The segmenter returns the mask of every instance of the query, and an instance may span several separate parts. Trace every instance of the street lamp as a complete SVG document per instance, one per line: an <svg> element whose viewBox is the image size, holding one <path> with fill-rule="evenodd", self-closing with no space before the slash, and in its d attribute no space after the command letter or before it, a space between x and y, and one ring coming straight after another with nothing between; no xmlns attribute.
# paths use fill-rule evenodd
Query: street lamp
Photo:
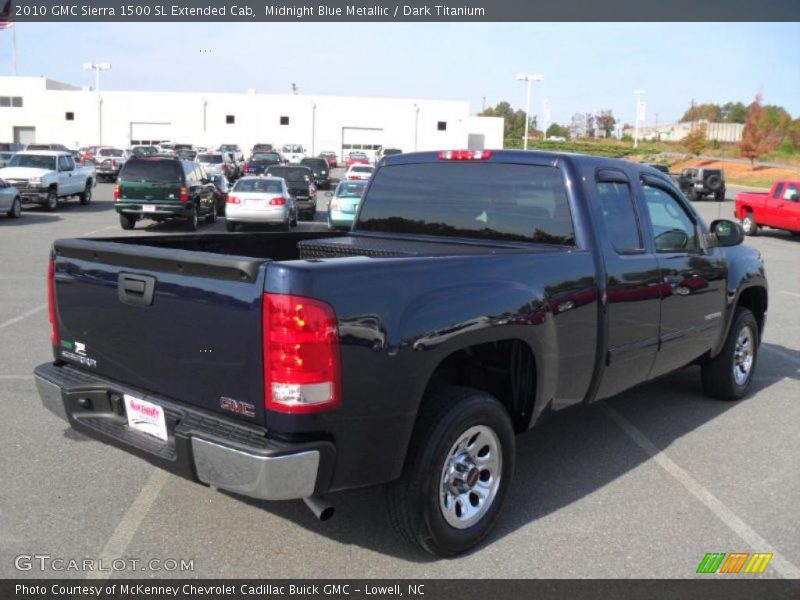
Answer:
<svg viewBox="0 0 800 600"><path fill-rule="evenodd" d="M527 74L521 73L516 76L517 81L527 81L526 108L526 115L524 139L524 150L527 150L528 136L530 103L531 91L531 82L539 82L543 81L543 76L539 74Z"/></svg>
<svg viewBox="0 0 800 600"><path fill-rule="evenodd" d="M635 129L634 136L634 148L638 148L639 128L639 124L640 120L644 120L644 105L640 97L645 93L644 90L638 89L633 92L636 97Z"/></svg>
<svg viewBox="0 0 800 600"><path fill-rule="evenodd" d="M111 63L93 63L87 62L82 64L84 70L95 70L95 90L97 94L98 106L98 144L102 144L102 100L100 96L100 71L106 71L111 69Z"/></svg>
<svg viewBox="0 0 800 600"><path fill-rule="evenodd" d="M414 104L415 114L414 139L414 151L418 151L418 127L420 107L416 103Z"/></svg>
<svg viewBox="0 0 800 600"><path fill-rule="evenodd" d="M317 106L316 102L312 102L312 132L311 151L312 157L316 155L315 151L316 123L316 112Z"/></svg>

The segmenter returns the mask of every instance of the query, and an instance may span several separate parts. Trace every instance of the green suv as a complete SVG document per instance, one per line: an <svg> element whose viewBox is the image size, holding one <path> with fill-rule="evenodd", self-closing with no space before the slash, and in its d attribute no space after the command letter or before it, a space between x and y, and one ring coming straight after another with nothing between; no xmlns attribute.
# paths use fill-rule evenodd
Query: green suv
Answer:
<svg viewBox="0 0 800 600"><path fill-rule="evenodd" d="M134 229L137 220L148 219L159 222L169 219L183 219L189 231L196 231L200 217L211 223L216 222L217 210L214 187L199 164L173 157L150 156L146 157L133 157L126 162L120 173L114 190L115 208L120 217L121 227L126 230Z"/></svg>

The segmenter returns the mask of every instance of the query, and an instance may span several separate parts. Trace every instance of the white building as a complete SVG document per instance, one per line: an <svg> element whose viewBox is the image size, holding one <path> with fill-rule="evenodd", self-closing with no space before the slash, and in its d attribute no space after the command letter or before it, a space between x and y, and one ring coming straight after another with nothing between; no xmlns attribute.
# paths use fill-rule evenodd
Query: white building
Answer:
<svg viewBox="0 0 800 600"><path fill-rule="evenodd" d="M736 143L741 141L745 124L733 123L717 123L700 120L693 122L663 123L656 126L639 126L639 138L644 140L681 141L696 127L702 124L706 126L707 139L713 141ZM623 134L634 136L634 127L628 127L623 130Z"/></svg>
<svg viewBox="0 0 800 600"><path fill-rule="evenodd" d="M73 148L101 143L123 147L160 141L189 142L203 147L236 142L246 151L256 143L302 144L310 155L331 149L340 156L352 149L375 150L380 146L400 148L404 151L467 148L503 148L503 118L470 116L468 101L274 94L175 92L95 91L40 77L0 77L0 142L43 143L60 143Z"/></svg>

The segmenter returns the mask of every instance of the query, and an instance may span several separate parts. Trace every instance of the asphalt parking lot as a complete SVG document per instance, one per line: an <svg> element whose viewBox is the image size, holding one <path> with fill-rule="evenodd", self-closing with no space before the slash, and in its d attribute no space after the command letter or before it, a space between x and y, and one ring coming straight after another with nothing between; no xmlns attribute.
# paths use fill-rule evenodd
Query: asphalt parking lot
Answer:
<svg viewBox="0 0 800 600"><path fill-rule="evenodd" d="M193 560L193 572L121 570L112 576L177 577L488 577L511 578L691 577L707 552L774 552L765 577L800 577L800 366L800 238L768 230L746 242L763 252L770 282L770 306L753 395L735 404L709 400L701 394L698 368L691 368L592 406L560 414L518 439L517 473L498 527L480 549L455 560L437 560L421 555L395 538L385 512L382 489L355 490L332 495L338 513L330 522L318 523L301 501L268 503L238 498L171 476L128 454L74 433L40 405L32 377L33 367L51 359L45 290L46 259L54 238L184 233L180 225L164 224L122 232L113 209L112 185L100 184L89 207L72 202L53 214L34 207L17 220L0 219L0 455L0 577L87 577L87 573L15 568L15 556L36 554L65 559ZM733 217L731 197L725 203L698 203L704 218ZM299 229L325 229L323 213L318 211L315 222L302 223ZM225 230L221 219L213 226L201 225L200 232Z"/></svg>

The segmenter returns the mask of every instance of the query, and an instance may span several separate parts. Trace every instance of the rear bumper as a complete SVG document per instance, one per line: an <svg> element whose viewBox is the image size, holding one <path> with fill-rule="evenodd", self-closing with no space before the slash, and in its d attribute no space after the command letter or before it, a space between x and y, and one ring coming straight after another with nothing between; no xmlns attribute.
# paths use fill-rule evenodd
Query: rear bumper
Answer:
<svg viewBox="0 0 800 600"><path fill-rule="evenodd" d="M119 202L115 202L115 209L117 213L135 216L142 218L165 217L174 217L178 218L185 217L190 217L194 209L194 203L188 202L178 204L148 204L151 206L155 206L155 210L151 211L145 211L143 206L149 206L147 204Z"/></svg>
<svg viewBox="0 0 800 600"><path fill-rule="evenodd" d="M85 435L123 449L173 473L195 481L250 497L267 500L281 500L302 498L322 493L329 487L335 458L335 448L330 441L287 442L271 439L265 430L233 419L221 417L84 373L71 367L62 367L47 363L36 368L35 377L37 388L44 407ZM164 409L169 434L167 442L128 428L122 394L130 394L159 405Z"/></svg>

